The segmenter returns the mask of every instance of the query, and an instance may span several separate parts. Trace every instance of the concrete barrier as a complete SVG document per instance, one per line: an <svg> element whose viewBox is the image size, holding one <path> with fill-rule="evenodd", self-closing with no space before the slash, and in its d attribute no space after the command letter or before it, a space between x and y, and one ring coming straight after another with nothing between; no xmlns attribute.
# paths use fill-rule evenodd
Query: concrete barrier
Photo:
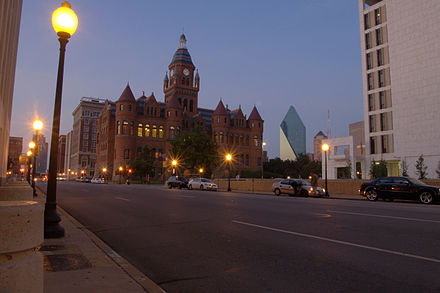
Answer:
<svg viewBox="0 0 440 293"><path fill-rule="evenodd" d="M33 201L0 201L0 292L10 292L19 293L30 292L43 293L43 258L41 254L38 250L43 240L43 206L37 202Z"/></svg>
<svg viewBox="0 0 440 293"><path fill-rule="evenodd" d="M0 186L0 201L29 201L33 200L33 193L32 188L29 187L29 185L24 185L20 184L14 185L15 184L11 185L7 184L9 185Z"/></svg>

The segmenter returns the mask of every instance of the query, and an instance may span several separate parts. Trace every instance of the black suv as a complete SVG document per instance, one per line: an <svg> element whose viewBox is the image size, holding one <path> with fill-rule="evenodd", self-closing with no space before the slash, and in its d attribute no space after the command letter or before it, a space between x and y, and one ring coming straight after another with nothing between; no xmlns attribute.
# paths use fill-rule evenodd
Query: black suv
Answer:
<svg viewBox="0 0 440 293"><path fill-rule="evenodd" d="M370 182L361 184L360 194L364 196L371 201L375 201L380 198L391 201L394 199L418 200L422 203L429 204L439 199L440 195L439 187L434 186L430 186L416 179L405 177L380 177Z"/></svg>
<svg viewBox="0 0 440 293"><path fill-rule="evenodd" d="M178 176L171 176L167 181L167 185L170 189L174 187L176 187L180 189L183 188L188 188L188 179L184 178L186 177Z"/></svg>

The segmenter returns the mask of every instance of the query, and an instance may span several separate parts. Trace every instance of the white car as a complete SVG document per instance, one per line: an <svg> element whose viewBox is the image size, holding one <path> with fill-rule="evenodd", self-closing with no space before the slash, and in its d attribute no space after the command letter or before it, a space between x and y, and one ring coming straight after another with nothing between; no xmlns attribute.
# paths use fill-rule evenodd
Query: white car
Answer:
<svg viewBox="0 0 440 293"><path fill-rule="evenodd" d="M204 178L194 178L188 182L188 189L214 190L217 191L218 187L215 183L208 179Z"/></svg>
<svg viewBox="0 0 440 293"><path fill-rule="evenodd" d="M91 178L91 183L100 184L104 184L108 182L104 179L102 178L93 178L92 180Z"/></svg>

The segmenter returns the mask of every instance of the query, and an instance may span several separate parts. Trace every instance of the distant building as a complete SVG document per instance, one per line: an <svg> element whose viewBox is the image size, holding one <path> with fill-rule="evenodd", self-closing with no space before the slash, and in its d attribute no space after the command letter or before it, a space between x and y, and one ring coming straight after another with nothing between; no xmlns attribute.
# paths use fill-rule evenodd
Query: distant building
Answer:
<svg viewBox="0 0 440 293"><path fill-rule="evenodd" d="M35 169L37 174L45 174L47 173L48 165L48 144L44 135L43 134L39 134L37 144L38 148L36 164L36 169ZM35 136L34 134L33 139L35 142Z"/></svg>
<svg viewBox="0 0 440 293"><path fill-rule="evenodd" d="M18 45L22 7L22 0L2 0L0 3L0 74L0 158L0 186L4 184L6 180L10 126L14 85Z"/></svg>
<svg viewBox="0 0 440 293"><path fill-rule="evenodd" d="M291 105L280 126L280 158L283 160L296 160L300 154L306 154L306 129L302 121L294 107Z"/></svg>
<svg viewBox="0 0 440 293"><path fill-rule="evenodd" d="M70 162L70 169L78 176L82 176L93 177L95 174L96 152L97 136L97 131L98 117L104 108L105 100L101 99L86 97L80 99L80 104L75 109L72 114L74 119L73 124L73 131L71 137Z"/></svg>
<svg viewBox="0 0 440 293"><path fill-rule="evenodd" d="M73 131L71 131L67 133L66 138L66 144L64 161L65 171L67 175L67 179L71 179L69 178L74 177L76 178L75 173L75 171L71 169L71 153L72 137Z"/></svg>
<svg viewBox="0 0 440 293"><path fill-rule="evenodd" d="M432 178L437 177L436 171L440 158L440 134L439 130L440 120L440 84L439 80L440 72L440 42L439 38L440 28L440 9L439 0L359 0L359 10L364 109L366 155L369 161L386 160L388 175L400 175L403 162L408 166L408 174L413 177L417 177L415 165L420 155L424 155L428 176Z"/></svg>
<svg viewBox="0 0 440 293"><path fill-rule="evenodd" d="M322 141L328 139L328 137L321 131L320 131L315 135L313 143L314 147L314 160L321 161L322 157Z"/></svg>
<svg viewBox="0 0 440 293"><path fill-rule="evenodd" d="M22 154L22 150L23 138L21 137L9 137L8 163L7 170L12 172L12 174L16 174L16 175L20 174L20 155Z"/></svg>
<svg viewBox="0 0 440 293"><path fill-rule="evenodd" d="M60 135L59 138L58 147L57 172L58 173L65 173L68 171L66 170L65 169L65 163L66 143L66 135Z"/></svg>

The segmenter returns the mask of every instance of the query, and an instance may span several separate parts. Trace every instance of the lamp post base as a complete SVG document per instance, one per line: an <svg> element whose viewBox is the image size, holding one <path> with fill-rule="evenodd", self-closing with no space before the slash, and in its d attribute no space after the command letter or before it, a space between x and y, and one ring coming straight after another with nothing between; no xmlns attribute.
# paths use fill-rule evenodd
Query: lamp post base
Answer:
<svg viewBox="0 0 440 293"><path fill-rule="evenodd" d="M62 220L56 212L56 204L54 204L46 203L45 207L44 218L44 237L45 239L50 238L60 238L65 236L65 232L64 228L58 223Z"/></svg>

